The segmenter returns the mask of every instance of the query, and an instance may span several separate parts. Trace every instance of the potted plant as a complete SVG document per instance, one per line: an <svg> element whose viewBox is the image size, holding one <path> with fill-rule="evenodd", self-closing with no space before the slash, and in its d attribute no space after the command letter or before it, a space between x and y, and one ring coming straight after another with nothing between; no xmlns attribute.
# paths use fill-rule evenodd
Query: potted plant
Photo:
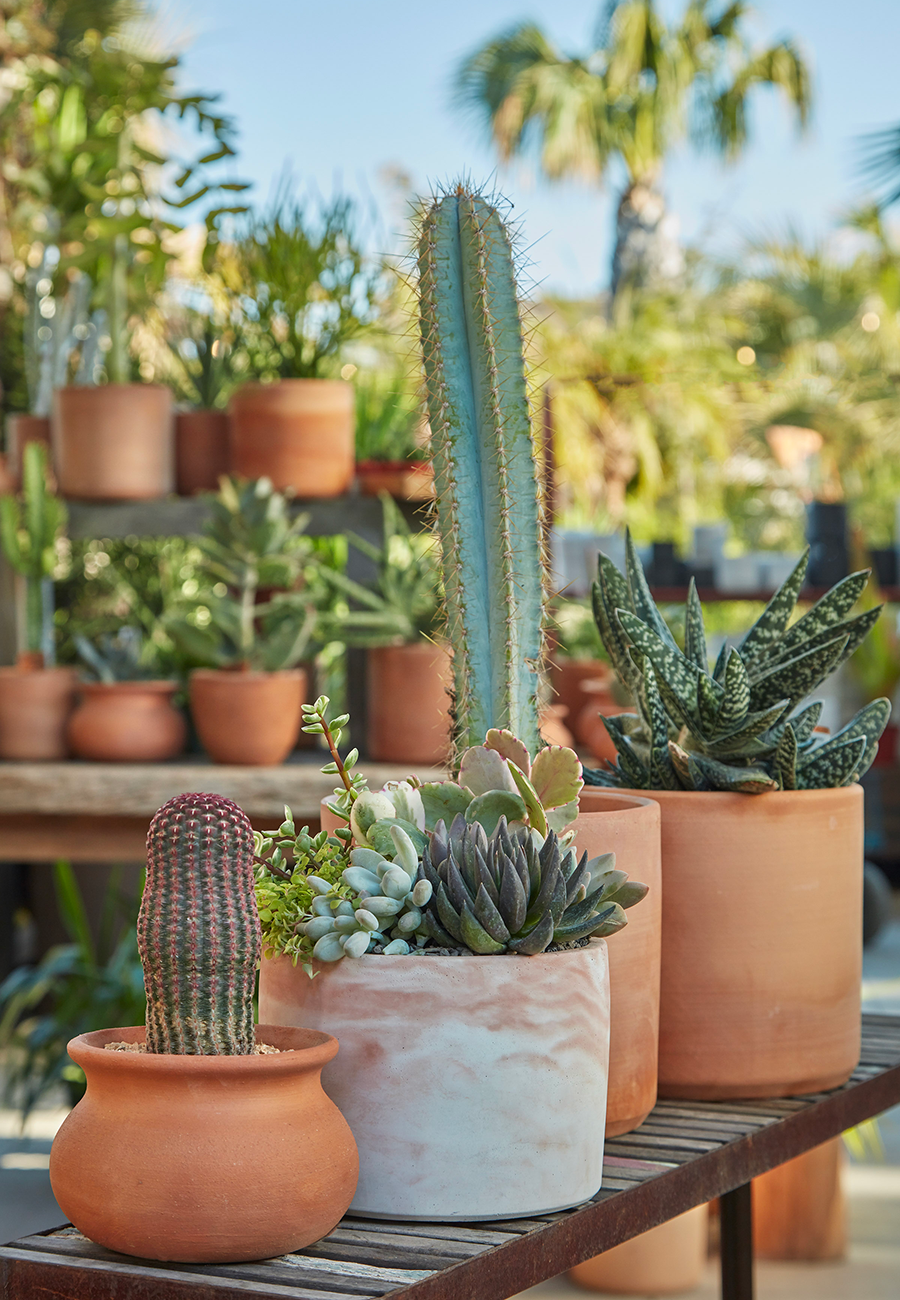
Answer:
<svg viewBox="0 0 900 1300"><path fill-rule="evenodd" d="M177 411L175 418L175 484L178 495L217 491L221 475L229 473L231 467L229 418L225 407L234 379L232 360L234 348L233 327L220 327L213 316L190 310L183 314L178 335L168 339L180 388L191 408Z"/></svg>
<svg viewBox="0 0 900 1300"><path fill-rule="evenodd" d="M165 626L180 652L196 666L189 676L190 708L200 740L215 763L273 765L284 761L298 740L307 674L298 665L309 651L317 621L316 593L308 583L313 571L312 543L302 535L307 520L303 515L291 520L286 499L265 479L250 483L223 477L218 495L211 500L211 516L198 543L203 553L202 567L210 585L188 601L186 610L169 616Z"/></svg>
<svg viewBox="0 0 900 1300"><path fill-rule="evenodd" d="M386 492L396 498L414 501L432 500L434 496L434 478L432 464L423 455L423 447L419 435L423 421L420 405L409 393L409 386L399 371L387 380L377 372L356 384L356 475L362 494L373 496Z"/></svg>
<svg viewBox="0 0 900 1300"><path fill-rule="evenodd" d="M177 681L155 679L144 660L142 635L137 628L124 626L114 635L103 635L96 646L82 635L76 634L74 639L79 655L94 679L79 683L80 700L68 723L68 743L74 757L104 762L158 762L174 758L183 751L188 734L183 714L173 703L173 697L180 687Z"/></svg>
<svg viewBox="0 0 900 1300"><path fill-rule="evenodd" d="M53 615L53 578L57 563L56 543L66 524L66 511L62 502L48 490L46 449L39 442L26 443L23 456L23 490L20 498L10 495L0 497L0 537L5 555L20 577L17 623L21 647L15 667L0 667L0 759L61 759L66 757L66 723L74 703L75 673L71 668L55 667Z"/></svg>
<svg viewBox="0 0 900 1300"><path fill-rule="evenodd" d="M790 622L806 571L806 554L737 646L725 646L710 672L701 607L693 585L689 588L684 649L679 648L652 601L637 554L628 537L626 578L601 554L593 598L600 635L622 682L637 702L637 713L605 720L619 752L616 766L588 775L588 781L645 792L661 805L664 885L659 1087L666 1096L700 1098L779 1096L825 1090L846 1081L859 1059L864 794L857 782L872 761L891 707L886 699L872 701L839 733L826 739L815 731L822 706L805 698L859 646L880 615L876 608L848 618L866 583L867 571L846 577L794 622Z"/></svg>
<svg viewBox="0 0 900 1300"><path fill-rule="evenodd" d="M148 833L147 878L138 919L138 939L147 998L146 1027L109 1028L75 1037L68 1051L86 1075L86 1095L66 1119L52 1146L50 1180L59 1206L81 1232L108 1249L145 1258L196 1263L261 1259L297 1250L332 1230L353 1196L359 1162L347 1122L321 1089L320 1070L338 1051L335 1039L322 1032L265 1025L253 1026L253 990L260 949L260 927L254 896L253 833L247 816L231 801L211 794L185 794L172 799L155 814Z"/></svg>
<svg viewBox="0 0 900 1300"><path fill-rule="evenodd" d="M374 299L381 271L364 256L356 229L356 210L351 200L338 197L315 215L283 186L269 211L255 215L235 245L235 255L241 272L245 305L243 361L256 382L243 383L230 399L233 469L246 478L269 477L278 490L293 489L300 497L328 497L343 494L352 483L354 456L354 403L352 385L334 376L340 348L363 330L374 313Z"/></svg>

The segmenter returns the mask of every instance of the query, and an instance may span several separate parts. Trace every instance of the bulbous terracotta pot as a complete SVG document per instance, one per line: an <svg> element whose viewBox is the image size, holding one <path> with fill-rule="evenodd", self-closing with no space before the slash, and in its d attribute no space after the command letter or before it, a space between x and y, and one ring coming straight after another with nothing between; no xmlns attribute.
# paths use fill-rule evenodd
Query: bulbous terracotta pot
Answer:
<svg viewBox="0 0 900 1300"><path fill-rule="evenodd" d="M237 474L250 479L267 476L278 491L293 488L299 497L332 497L346 492L353 480L355 412L352 386L344 381L319 379L288 379L269 384L245 384L235 392L230 401L232 467Z"/></svg>
<svg viewBox="0 0 900 1300"><path fill-rule="evenodd" d="M192 717L203 747L214 762L231 765L273 766L282 763L294 747L300 730L303 704L306 700L307 677L303 669L267 673L197 669L190 674L189 692Z"/></svg>
<svg viewBox="0 0 900 1300"><path fill-rule="evenodd" d="M48 455L48 462L52 468L51 439L51 424L49 416L38 416L22 413L9 415L7 422L7 450L9 471L17 487L21 484L21 478L24 447L31 442L36 442L45 447Z"/></svg>
<svg viewBox="0 0 900 1300"><path fill-rule="evenodd" d="M628 925L608 939L611 1008L609 1086L606 1125L606 1137L621 1135L639 1126L655 1105L657 1093L662 902L659 805L651 799L610 791L585 788L579 798L579 815L574 824L576 848L592 857L607 852L616 853L616 867L649 886L647 897L627 911Z"/></svg>
<svg viewBox="0 0 900 1300"><path fill-rule="evenodd" d="M24 671L17 667L2 667L0 671L0 758L18 760L58 760L68 758L67 723L75 704L77 677L74 669L63 667Z"/></svg>
<svg viewBox="0 0 900 1300"><path fill-rule="evenodd" d="M429 640L403 645L373 647L367 653L368 712L366 729L368 756L373 761L438 765L447 761L450 743L450 698L448 693L452 687L452 658L448 649Z"/></svg>
<svg viewBox="0 0 900 1300"><path fill-rule="evenodd" d="M515 1218L572 1206L596 1194L601 1183L609 1021L606 943L595 941L583 948L536 956L367 955L317 967L313 980L285 956L263 960L260 976L260 1014L315 1028L328 1024L341 1039L341 1056L326 1068L322 1084L350 1123L360 1151L360 1181L350 1212L360 1216L439 1221Z"/></svg>
<svg viewBox="0 0 900 1300"><path fill-rule="evenodd" d="M92 682L79 685L81 699L68 723L68 742L73 755L78 758L109 762L153 762L169 760L183 752L187 738L187 730L184 716L171 702L178 685L175 681L134 681L112 683Z"/></svg>
<svg viewBox="0 0 900 1300"><path fill-rule="evenodd" d="M630 791L653 799L661 805L663 887L659 1091L663 1097L711 1100L799 1095L836 1087L848 1079L859 1059L861 1015L863 792L859 784L838 789L775 792L758 796L717 792Z"/></svg>
<svg viewBox="0 0 900 1300"><path fill-rule="evenodd" d="M707 1257L708 1207L703 1204L568 1270L568 1278L581 1288L595 1292L619 1295L659 1296L691 1292L699 1285Z"/></svg>
<svg viewBox="0 0 900 1300"><path fill-rule="evenodd" d="M196 493L217 491L220 477L230 472L230 431L228 413L218 410L197 410L175 414L175 464L176 490L179 495L191 495Z"/></svg>
<svg viewBox="0 0 900 1300"><path fill-rule="evenodd" d="M101 1030L76 1037L68 1044L69 1055L86 1072L87 1094L66 1119L53 1144L50 1162L51 1186L62 1211L85 1236L111 1250L150 1259L199 1263L263 1259L300 1249L329 1233L345 1213L356 1185L358 1165L355 1143L346 1121L321 1088L321 1069L339 1050L335 1038L310 1030L258 1025L257 1040L279 1048L278 1054L239 1056L179 1056L104 1050L107 1042L143 1042L144 1027Z"/></svg>
<svg viewBox="0 0 900 1300"><path fill-rule="evenodd" d="M370 460L356 463L356 474L361 494L365 496L376 496L385 491L397 499L413 501L432 500L435 494L433 465L428 460L380 461Z"/></svg>
<svg viewBox="0 0 900 1300"><path fill-rule="evenodd" d="M56 389L53 400L52 433L53 457L60 491L63 496L85 500L135 500L161 497L174 490L174 446L171 390L157 384L110 384L103 386L75 386Z"/></svg>

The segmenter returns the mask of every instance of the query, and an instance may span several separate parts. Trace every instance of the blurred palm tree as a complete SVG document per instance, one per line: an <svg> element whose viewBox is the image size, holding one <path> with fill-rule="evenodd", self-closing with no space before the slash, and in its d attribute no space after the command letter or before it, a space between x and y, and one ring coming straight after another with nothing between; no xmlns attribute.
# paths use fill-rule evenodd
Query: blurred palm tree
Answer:
<svg viewBox="0 0 900 1300"><path fill-rule="evenodd" d="M613 297L623 283L650 284L669 281L681 268L681 255L659 186L667 150L687 135L695 145L710 145L726 158L736 158L748 141L748 100L753 89L765 85L781 88L802 127L808 119L811 99L808 69L793 41L783 40L765 49L751 48L744 31L749 7L740 0L720 6L708 0L690 0L679 24L668 26L653 0L610 0L601 15L592 52L578 57L561 54L539 27L526 22L498 36L464 60L456 75L457 102L484 118L503 162L536 148L544 175L551 180L577 178L601 182L615 158L624 164L628 179L619 199L611 281Z"/></svg>

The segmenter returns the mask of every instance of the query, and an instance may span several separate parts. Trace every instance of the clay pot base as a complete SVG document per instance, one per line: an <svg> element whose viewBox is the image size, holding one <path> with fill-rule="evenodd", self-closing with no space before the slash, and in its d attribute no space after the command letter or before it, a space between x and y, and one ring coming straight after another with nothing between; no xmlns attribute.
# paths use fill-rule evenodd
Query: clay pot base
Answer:
<svg viewBox="0 0 900 1300"><path fill-rule="evenodd" d="M799 1096L829 1091L846 1083L853 1073L853 1067L835 1074L798 1081L791 1081L753 1087L743 1085L711 1084L705 1086L701 1084L687 1086L659 1083L659 1097L671 1100L696 1100L701 1101L774 1099Z"/></svg>

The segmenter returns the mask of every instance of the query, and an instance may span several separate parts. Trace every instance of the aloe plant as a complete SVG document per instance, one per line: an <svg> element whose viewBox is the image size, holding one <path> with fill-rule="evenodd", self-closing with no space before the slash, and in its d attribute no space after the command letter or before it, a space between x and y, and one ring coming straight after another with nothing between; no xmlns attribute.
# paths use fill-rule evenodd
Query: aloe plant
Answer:
<svg viewBox="0 0 900 1300"><path fill-rule="evenodd" d="M815 731L823 705L805 699L854 652L879 618L881 606L848 617L866 585L869 570L857 572L839 582L795 622L791 621L806 573L808 550L737 647L725 645L710 671L702 609L692 581L687 597L684 650L675 641L654 603L630 535L626 539L626 575L622 575L607 557L600 555L598 579L593 586L594 611L601 638L623 686L637 702L637 713L603 719L619 754L615 765L607 770L584 773L587 783L651 789L740 791L748 793L843 786L859 779L872 763L892 706L886 698L870 702L836 735L823 740Z"/></svg>
<svg viewBox="0 0 900 1300"><path fill-rule="evenodd" d="M447 635L454 652L454 735L458 750L479 742L491 727L510 728L533 753L541 746L536 697L543 650L543 576L545 565L541 542L541 511L525 381L522 333L510 237L499 210L480 193L462 184L437 197L422 219L418 247L420 329L437 498L437 523L441 542Z"/></svg>

